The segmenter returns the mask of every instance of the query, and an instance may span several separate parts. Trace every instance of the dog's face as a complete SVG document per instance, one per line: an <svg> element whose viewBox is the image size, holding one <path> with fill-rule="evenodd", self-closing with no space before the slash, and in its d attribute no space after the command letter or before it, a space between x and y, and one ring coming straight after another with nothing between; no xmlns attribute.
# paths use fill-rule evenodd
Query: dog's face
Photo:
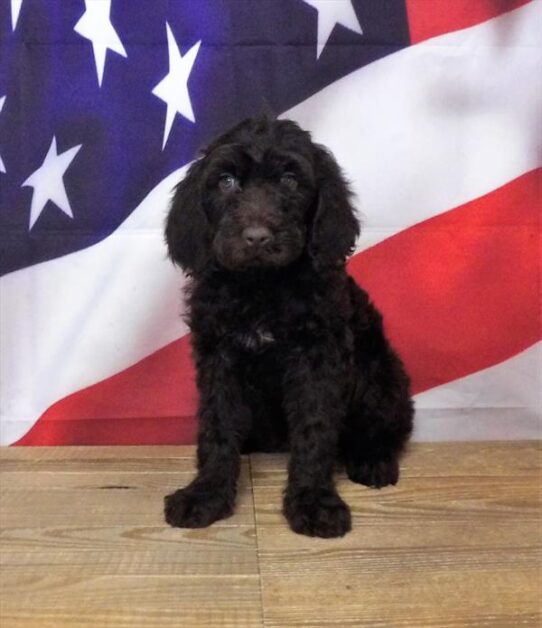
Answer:
<svg viewBox="0 0 542 628"><path fill-rule="evenodd" d="M211 249L214 255L221 265L231 270L240 270L255 267L277 267L287 265L299 257L304 250L315 193L314 171L308 141L297 132L293 138L271 139L270 134L260 135L251 134L244 142L243 137L233 138L234 142L223 144L214 149L207 158L203 175L203 207L209 221L212 233Z"/></svg>
<svg viewBox="0 0 542 628"><path fill-rule="evenodd" d="M350 203L348 190L337 165L329 153L312 142L309 134L290 121L272 121L265 119L246 120L213 142L206 150L203 157L192 165L186 177L177 188L166 226L166 237L170 256L186 270L196 274L212 264L234 271L242 271L254 268L275 268L287 266L305 254L333 263L340 261L350 252L359 229Z"/></svg>

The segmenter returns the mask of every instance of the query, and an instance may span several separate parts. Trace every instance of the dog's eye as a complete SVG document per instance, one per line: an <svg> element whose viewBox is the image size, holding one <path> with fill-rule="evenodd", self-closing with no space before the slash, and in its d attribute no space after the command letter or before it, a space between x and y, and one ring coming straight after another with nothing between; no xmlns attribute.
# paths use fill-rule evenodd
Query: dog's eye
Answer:
<svg viewBox="0 0 542 628"><path fill-rule="evenodd" d="M297 178L295 174L291 172L286 172L282 174L280 182L291 190L297 189L298 183Z"/></svg>
<svg viewBox="0 0 542 628"><path fill-rule="evenodd" d="M219 187L223 190L231 190L238 187L238 182L237 178L233 175L229 173L222 173L219 177Z"/></svg>

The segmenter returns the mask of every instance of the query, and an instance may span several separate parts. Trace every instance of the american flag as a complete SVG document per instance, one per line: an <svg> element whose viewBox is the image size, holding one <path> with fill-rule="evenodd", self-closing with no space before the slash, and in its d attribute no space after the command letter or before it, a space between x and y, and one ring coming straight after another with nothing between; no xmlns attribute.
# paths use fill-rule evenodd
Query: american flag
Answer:
<svg viewBox="0 0 542 628"><path fill-rule="evenodd" d="M541 434L541 348L542 70L542 2L538 0L86 0L0 0L1 443L26 445L190 443L194 441L196 396L187 329L181 319L183 274L168 261L161 231L171 191L200 148L235 122L263 111L294 119L333 151L353 185L365 226L349 268L384 313L387 330L412 375L418 418L417 439L535 438Z"/></svg>

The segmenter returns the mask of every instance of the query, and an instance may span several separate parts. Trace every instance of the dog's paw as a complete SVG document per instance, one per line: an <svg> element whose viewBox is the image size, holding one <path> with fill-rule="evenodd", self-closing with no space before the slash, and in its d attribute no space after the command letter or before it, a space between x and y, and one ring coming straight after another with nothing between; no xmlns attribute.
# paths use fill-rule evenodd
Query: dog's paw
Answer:
<svg viewBox="0 0 542 628"><path fill-rule="evenodd" d="M388 485L394 485L398 482L399 476L399 465L396 457L389 460L371 461L365 461L358 463L348 462L346 466L347 474L352 481L374 488L381 488Z"/></svg>
<svg viewBox="0 0 542 628"><path fill-rule="evenodd" d="M164 509L165 519L168 524L174 527L187 528L199 528L208 526L217 520L230 516L233 512L233 507L227 498L204 490L188 488L178 490L164 498L165 505Z"/></svg>
<svg viewBox="0 0 542 628"><path fill-rule="evenodd" d="M349 508L335 491L327 489L319 490L304 490L291 494L287 493L284 500L284 514L288 521L292 530L297 533L325 538L341 537L351 529L351 517Z"/></svg>

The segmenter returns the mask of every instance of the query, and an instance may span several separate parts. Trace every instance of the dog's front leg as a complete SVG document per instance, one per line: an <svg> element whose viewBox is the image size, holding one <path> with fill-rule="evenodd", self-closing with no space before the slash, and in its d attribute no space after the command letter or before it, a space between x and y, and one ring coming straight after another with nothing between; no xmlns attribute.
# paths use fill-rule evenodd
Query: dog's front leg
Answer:
<svg viewBox="0 0 542 628"><path fill-rule="evenodd" d="M203 364L198 364L200 397L198 443L198 473L194 480L186 487L176 491L165 498L165 519L172 526L189 528L206 527L215 521L229 516L233 513L240 469L240 454L242 442L248 431L250 423L250 414L248 409L242 402L239 383L228 364L218 357Z"/></svg>
<svg viewBox="0 0 542 628"><path fill-rule="evenodd" d="M339 432L345 409L341 385L346 381L340 359L332 360L337 348L333 347L329 350L313 351L309 354L305 352L296 357L286 374L284 382L285 405L289 423L290 437L290 455L288 484L284 496L284 513L293 531L311 536L336 537L343 535L351 529L350 511L335 489L333 475L337 454Z"/></svg>

